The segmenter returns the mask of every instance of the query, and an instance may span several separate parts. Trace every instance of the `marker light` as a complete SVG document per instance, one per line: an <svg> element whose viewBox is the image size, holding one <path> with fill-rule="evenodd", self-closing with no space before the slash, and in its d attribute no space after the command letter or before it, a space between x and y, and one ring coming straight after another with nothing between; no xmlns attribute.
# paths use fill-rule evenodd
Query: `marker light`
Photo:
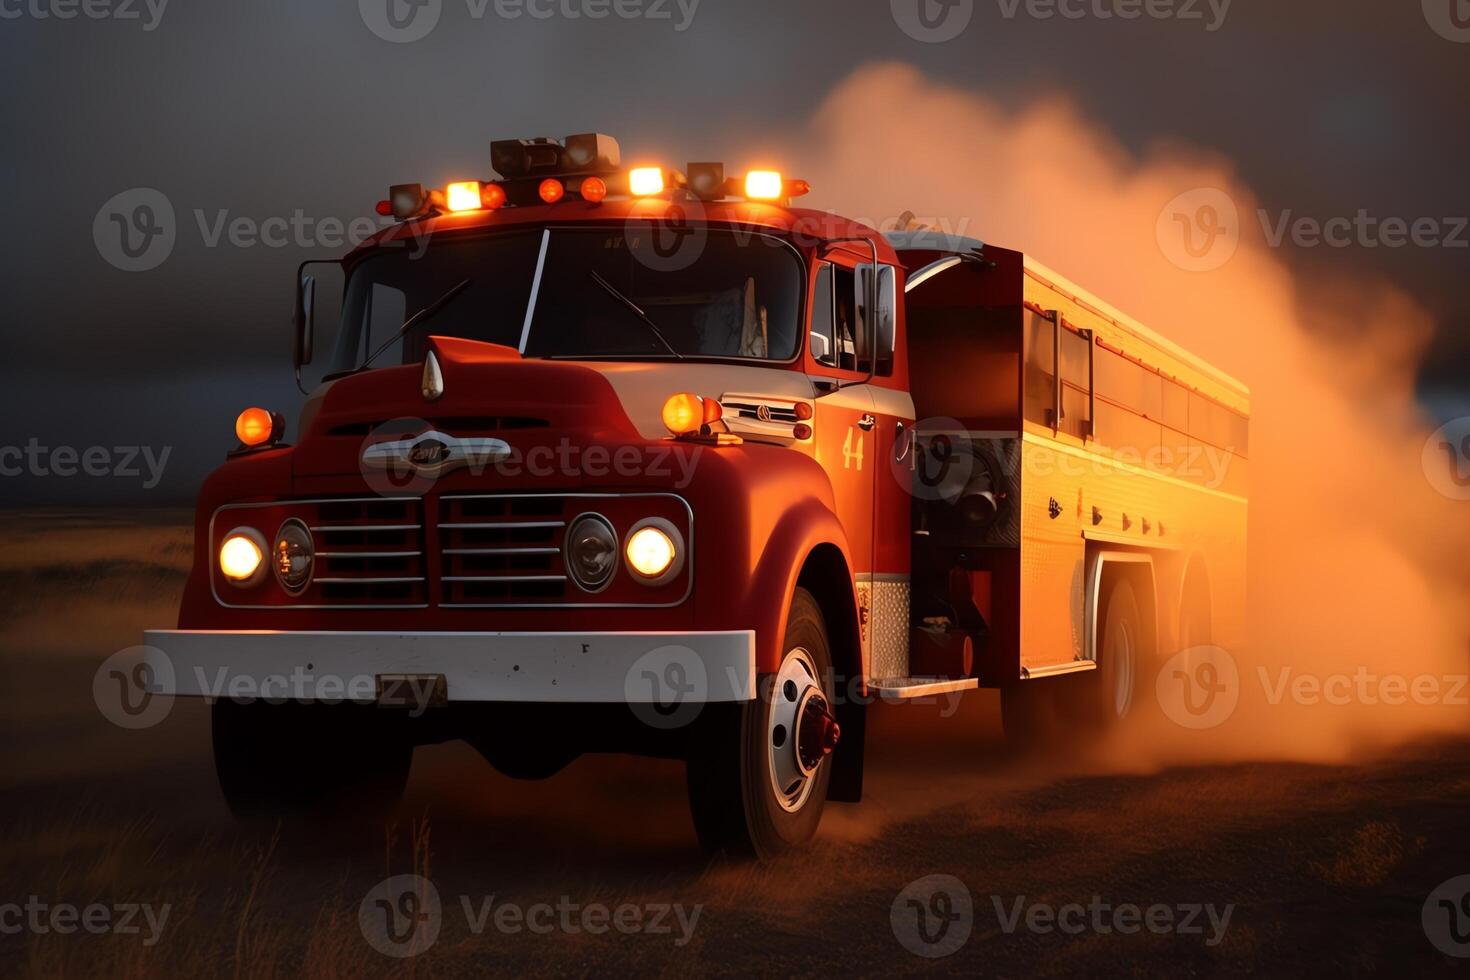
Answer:
<svg viewBox="0 0 1470 980"><path fill-rule="evenodd" d="M557 178L546 178L539 184L538 191L539 196L545 203L554 204L563 198L565 191L564 185Z"/></svg>
<svg viewBox="0 0 1470 980"><path fill-rule="evenodd" d="M446 188L446 199L448 209L453 212L472 210L478 210L482 208L481 185L479 181L462 181L448 184Z"/></svg>
<svg viewBox="0 0 1470 980"><path fill-rule="evenodd" d="M710 424L722 418L723 410L719 401L712 398L703 398L687 391L671 395L665 402L661 413L663 423L674 436L690 435L699 432L702 426Z"/></svg>
<svg viewBox="0 0 1470 980"><path fill-rule="evenodd" d="M484 208L492 210L497 209L504 205L506 201L506 192L501 185L494 183L484 184L481 190L481 203Z"/></svg>
<svg viewBox="0 0 1470 980"><path fill-rule="evenodd" d="M663 527L648 523L631 533L625 544L625 557L630 568L635 574L646 580L658 580L672 570L678 555L678 550L672 537Z"/></svg>
<svg viewBox="0 0 1470 980"><path fill-rule="evenodd" d="M393 216L393 201L386 199L377 202L375 208L377 214L383 216Z"/></svg>
<svg viewBox="0 0 1470 980"><path fill-rule="evenodd" d="M580 185L580 196L586 201L592 203L599 203L605 199L608 190L606 182L602 178L593 176L584 179Z"/></svg>
<svg viewBox="0 0 1470 980"><path fill-rule="evenodd" d="M745 196L750 199L757 200L778 200L785 197L783 179L780 173L772 171L757 171L747 173L745 181Z"/></svg>
<svg viewBox="0 0 1470 980"><path fill-rule="evenodd" d="M664 176L661 168L647 167L632 169L629 173L629 192L635 196L648 196L662 193L664 189Z"/></svg>
<svg viewBox="0 0 1470 980"><path fill-rule="evenodd" d="M219 566L222 574L233 584L243 587L256 584L264 570L265 545L263 537L254 529L242 527L229 532L222 542L219 554Z"/></svg>
<svg viewBox="0 0 1470 980"><path fill-rule="evenodd" d="M250 407L241 412L235 423L235 432L241 444L247 447L254 447L262 445L270 441L275 431L275 421L270 411L257 407Z"/></svg>

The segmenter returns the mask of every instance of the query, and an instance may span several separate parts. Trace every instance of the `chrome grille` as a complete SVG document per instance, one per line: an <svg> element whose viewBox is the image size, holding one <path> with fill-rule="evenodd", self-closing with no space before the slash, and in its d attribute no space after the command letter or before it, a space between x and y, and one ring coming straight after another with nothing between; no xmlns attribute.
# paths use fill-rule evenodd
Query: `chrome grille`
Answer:
<svg viewBox="0 0 1470 980"><path fill-rule="evenodd" d="M794 403L744 401L728 398L720 404L727 416L756 421L784 423L793 425L799 421ZM762 420L760 412L763 407L768 413L768 417Z"/></svg>
<svg viewBox="0 0 1470 980"><path fill-rule="evenodd" d="M562 545L566 529L566 499L558 495L447 496L439 500L441 605L510 605L556 603L565 599L568 584L562 557Z"/></svg>
<svg viewBox="0 0 1470 980"><path fill-rule="evenodd" d="M308 589L322 605L423 605L427 603L426 570L423 551L422 501L415 499L367 498L318 502L310 506L311 512L306 517L316 548L314 575Z"/></svg>

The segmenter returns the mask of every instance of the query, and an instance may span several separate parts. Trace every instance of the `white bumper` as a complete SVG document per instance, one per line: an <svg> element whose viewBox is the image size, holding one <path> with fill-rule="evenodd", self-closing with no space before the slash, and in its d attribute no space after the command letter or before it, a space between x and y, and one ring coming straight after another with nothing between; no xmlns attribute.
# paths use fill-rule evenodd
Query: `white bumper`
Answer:
<svg viewBox="0 0 1470 980"><path fill-rule="evenodd" d="M754 631L614 633L219 631L154 630L145 632L148 687L153 693L189 696L373 702L385 677L441 678L450 702L504 701L519 702L645 703L748 701L755 697L755 642Z"/></svg>

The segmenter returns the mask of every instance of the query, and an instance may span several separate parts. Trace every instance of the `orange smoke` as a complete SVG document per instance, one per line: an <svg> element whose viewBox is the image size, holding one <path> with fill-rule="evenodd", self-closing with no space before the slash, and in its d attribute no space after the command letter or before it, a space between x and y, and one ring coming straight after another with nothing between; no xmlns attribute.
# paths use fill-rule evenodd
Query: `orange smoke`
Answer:
<svg viewBox="0 0 1470 980"><path fill-rule="evenodd" d="M1470 688L1451 689L1469 672L1470 503L1451 500L1432 489L1420 458L1431 429L1413 399L1414 373L1433 324L1411 297L1387 283L1307 278L1288 267L1289 247L1271 248L1258 217L1259 202L1223 156L1163 143L1136 157L1065 99L1049 99L1010 113L984 98L935 84L910 67L890 64L862 68L838 86L814 117L799 172L812 177L814 204L891 228L906 210L939 229L1025 251L1251 385L1253 406L1250 461L1251 648L1233 651L1241 678L1240 708L1218 728L1195 734L1170 726L1125 740L1117 759L1159 763L1183 758L1259 756L1328 759L1467 723ZM1223 191L1237 211L1238 248L1226 263L1210 271L1186 271L1161 243L1160 216L1180 195L1202 188ZM1384 704L1381 677L1439 678L1439 694L1428 703ZM1333 686L1333 702L1291 693L1303 673L1325 681L1340 674L1367 678Z"/></svg>

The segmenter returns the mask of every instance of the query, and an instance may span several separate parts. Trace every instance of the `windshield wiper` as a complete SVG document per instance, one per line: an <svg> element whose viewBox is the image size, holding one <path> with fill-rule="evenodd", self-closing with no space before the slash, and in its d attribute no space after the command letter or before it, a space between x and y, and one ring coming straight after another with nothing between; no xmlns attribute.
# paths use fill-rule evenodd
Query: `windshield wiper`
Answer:
<svg viewBox="0 0 1470 980"><path fill-rule="evenodd" d="M363 370L381 354L395 343L400 340L421 323L439 312L470 285L474 281L467 278L456 284L431 303L420 310L405 321L396 333L376 349L363 361L357 370Z"/></svg>
<svg viewBox="0 0 1470 980"><path fill-rule="evenodd" d="M655 322L633 301L621 292L595 270L588 270L593 281L597 284L626 309L635 315L664 347L677 359L685 359L683 355L669 342Z"/></svg>

